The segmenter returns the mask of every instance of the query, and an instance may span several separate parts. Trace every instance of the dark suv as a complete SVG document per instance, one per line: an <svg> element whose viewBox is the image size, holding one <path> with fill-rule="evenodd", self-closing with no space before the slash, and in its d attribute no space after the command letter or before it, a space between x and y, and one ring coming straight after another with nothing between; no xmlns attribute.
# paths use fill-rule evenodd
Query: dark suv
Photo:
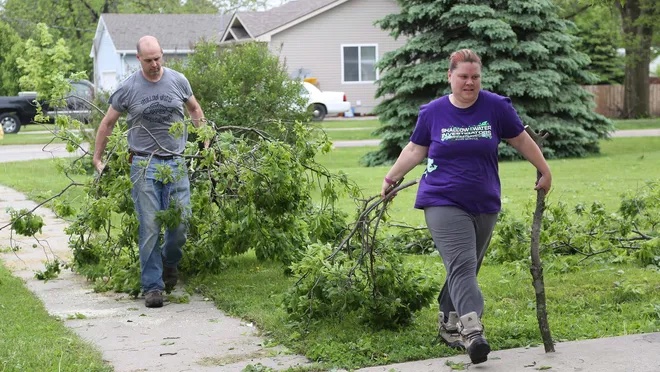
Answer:
<svg viewBox="0 0 660 372"><path fill-rule="evenodd" d="M0 97L0 122L5 133L18 133L22 125L33 123L37 112L37 108L35 102L36 96L36 92L22 92L18 96L4 97ZM81 80L70 83L72 88L70 92L65 98L66 104L61 107L52 107L46 102L42 102L42 109L47 116L53 118L57 115L67 115L84 122L90 120L91 110L91 105L87 102L93 102L95 91L94 85L90 82L86 80Z"/></svg>

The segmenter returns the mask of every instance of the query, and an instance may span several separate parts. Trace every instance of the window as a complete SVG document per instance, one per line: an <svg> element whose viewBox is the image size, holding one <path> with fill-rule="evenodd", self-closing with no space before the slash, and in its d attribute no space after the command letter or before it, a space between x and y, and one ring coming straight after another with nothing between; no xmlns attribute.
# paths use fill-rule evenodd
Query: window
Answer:
<svg viewBox="0 0 660 372"><path fill-rule="evenodd" d="M377 45L342 45L343 75L343 82L374 82L378 77L378 73L376 68L377 56Z"/></svg>

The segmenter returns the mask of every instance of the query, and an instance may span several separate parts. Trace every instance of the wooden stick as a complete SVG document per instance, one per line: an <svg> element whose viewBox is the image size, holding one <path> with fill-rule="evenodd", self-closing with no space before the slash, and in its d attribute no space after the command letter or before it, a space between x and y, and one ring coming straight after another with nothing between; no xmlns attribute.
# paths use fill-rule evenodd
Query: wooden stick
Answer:
<svg viewBox="0 0 660 372"><path fill-rule="evenodd" d="M543 275L543 269L540 257L540 235L545 207L545 190L539 188L537 192L536 207L533 216L531 235L531 265L530 270L533 280L533 285L536 296L536 310L539 327L546 353L555 351L547 316L547 311L545 291ZM526 125L525 130L542 150L542 142L547 138L548 133L541 135L536 133ZM537 170L537 183L542 175Z"/></svg>

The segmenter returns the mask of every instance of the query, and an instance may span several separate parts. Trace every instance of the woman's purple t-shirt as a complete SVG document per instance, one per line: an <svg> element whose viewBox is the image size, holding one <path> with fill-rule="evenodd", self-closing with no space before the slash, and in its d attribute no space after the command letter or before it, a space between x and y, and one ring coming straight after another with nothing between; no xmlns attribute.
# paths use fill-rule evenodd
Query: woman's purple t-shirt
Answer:
<svg viewBox="0 0 660 372"><path fill-rule="evenodd" d="M429 147L426 169L419 184L415 207L422 209L429 206L455 206L474 214L499 212L501 208L501 189L498 171L498 145L501 139L516 138L524 129L522 122L512 105L511 100L488 91L480 90L477 101L467 109L458 108L451 104L448 96L443 96L421 107L416 127L410 139L414 143L421 146Z"/></svg>

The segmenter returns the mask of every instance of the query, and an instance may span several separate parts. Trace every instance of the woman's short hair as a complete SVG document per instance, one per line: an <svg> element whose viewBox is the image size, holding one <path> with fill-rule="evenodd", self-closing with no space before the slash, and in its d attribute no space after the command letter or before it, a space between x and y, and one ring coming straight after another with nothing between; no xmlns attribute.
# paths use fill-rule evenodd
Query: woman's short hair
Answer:
<svg viewBox="0 0 660 372"><path fill-rule="evenodd" d="M482 65L480 57L476 53L470 49L462 49L452 53L449 58L449 70L452 71L457 68L458 63L465 62L472 62L477 63L481 66Z"/></svg>

